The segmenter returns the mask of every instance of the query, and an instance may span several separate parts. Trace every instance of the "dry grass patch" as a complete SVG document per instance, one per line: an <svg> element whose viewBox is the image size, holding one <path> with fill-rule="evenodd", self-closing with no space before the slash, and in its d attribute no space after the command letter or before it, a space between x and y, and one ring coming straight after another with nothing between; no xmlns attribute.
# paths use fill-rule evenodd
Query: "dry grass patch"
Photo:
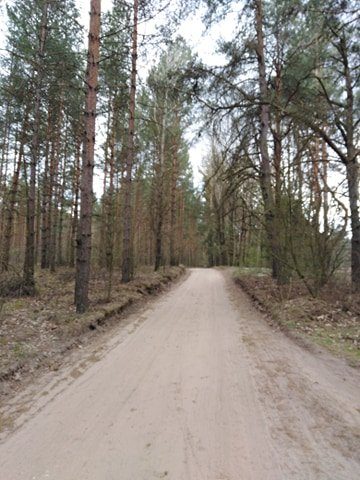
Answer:
<svg viewBox="0 0 360 480"><path fill-rule="evenodd" d="M43 366L58 368L58 357L78 343L82 335L90 330L94 330L106 322L106 319L121 312L128 306L150 294L160 291L164 285L180 276L185 270L181 267L175 267L155 273L150 271L139 272L133 281L125 285L121 283L120 273L114 273L113 284L113 289L110 301L106 301L106 271L94 271L90 289L91 304L88 312L80 316L75 312L73 295L74 287L74 272L67 268L60 268L55 274L48 271L38 271L36 275L37 294L32 297L27 296L15 298L9 296L3 297L2 306L0 313L0 380L20 379L23 374Z"/></svg>
<svg viewBox="0 0 360 480"><path fill-rule="evenodd" d="M352 293L347 285L333 283L324 288L317 298L310 296L301 281L293 282L287 286L278 286L268 274L264 274L244 272L240 271L235 272L235 280L252 298L261 310L267 313L270 320L275 322L285 330L295 332L305 338L309 338L318 344L327 348L336 354L346 357L351 365L360 366L360 295Z"/></svg>

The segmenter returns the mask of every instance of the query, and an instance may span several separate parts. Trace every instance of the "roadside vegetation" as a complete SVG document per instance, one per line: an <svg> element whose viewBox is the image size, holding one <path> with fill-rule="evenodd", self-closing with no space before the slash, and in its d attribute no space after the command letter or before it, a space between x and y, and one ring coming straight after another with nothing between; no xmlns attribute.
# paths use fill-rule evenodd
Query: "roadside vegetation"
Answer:
<svg viewBox="0 0 360 480"><path fill-rule="evenodd" d="M56 273L38 270L36 274L38 288L37 295L9 298L1 304L0 317L0 396L8 391L9 385L2 381L18 384L29 374L46 369L56 370L63 361L65 353L81 344L88 333L105 327L111 316L111 325L121 320L121 314L132 305L144 302L149 296L161 292L166 285L180 277L186 270L182 267L172 267L154 272L149 269L141 269L132 281L126 284L121 283L120 272L114 275L115 282L110 302L106 296L106 273L100 270L93 272L93 279L91 286L92 301L87 312L81 316L76 313L73 300L74 270L65 267L58 269Z"/></svg>
<svg viewBox="0 0 360 480"><path fill-rule="evenodd" d="M311 296L302 282L298 280L285 285L279 285L272 279L269 271L265 269L241 268L233 271L234 280L252 299L257 307L266 314L266 317L271 324L278 326L287 333L301 339L306 339L328 349L333 353L346 358L350 365L360 367L360 295L352 292L350 287L338 278L332 282L315 297Z"/></svg>

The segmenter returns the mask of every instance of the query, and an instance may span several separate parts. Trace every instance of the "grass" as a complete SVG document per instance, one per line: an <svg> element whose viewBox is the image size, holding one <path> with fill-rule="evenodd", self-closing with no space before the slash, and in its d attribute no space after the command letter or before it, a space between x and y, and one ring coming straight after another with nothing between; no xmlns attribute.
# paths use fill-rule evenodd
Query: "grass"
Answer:
<svg viewBox="0 0 360 480"><path fill-rule="evenodd" d="M26 352L22 343L20 342L16 342L13 346L13 352L15 357L19 359L24 358L26 354Z"/></svg>
<svg viewBox="0 0 360 480"><path fill-rule="evenodd" d="M268 276L270 273L270 269L262 267L239 267L237 270L237 275L244 275L263 276Z"/></svg>

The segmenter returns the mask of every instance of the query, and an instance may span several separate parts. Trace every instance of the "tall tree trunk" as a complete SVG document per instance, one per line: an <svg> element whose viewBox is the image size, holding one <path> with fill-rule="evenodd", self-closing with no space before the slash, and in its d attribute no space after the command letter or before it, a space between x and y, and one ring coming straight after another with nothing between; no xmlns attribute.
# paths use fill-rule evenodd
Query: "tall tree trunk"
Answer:
<svg viewBox="0 0 360 480"><path fill-rule="evenodd" d="M263 26L263 15L262 0L254 0L256 25L257 43L256 52L257 56L259 85L261 101L260 112L260 157L261 161L260 166L260 184L265 212L265 225L268 242L270 249L272 265L272 276L277 279L279 275L279 249L277 240L275 220L275 209L271 179L271 168L268 147L269 117L269 113L268 92L266 76L265 56Z"/></svg>
<svg viewBox="0 0 360 480"><path fill-rule="evenodd" d="M154 270L157 271L162 264L163 256L163 234L164 212L164 178L165 156L166 128L167 110L167 94L165 91L165 97L164 104L162 108L162 116L160 138L159 158L158 161L156 177L157 190L155 194L157 207L156 211L155 230L155 266Z"/></svg>
<svg viewBox="0 0 360 480"><path fill-rule="evenodd" d="M84 123L83 162L82 166L81 189L81 199L80 218L77 239L77 252L75 286L75 303L77 312L82 313L87 310L89 301L88 296L90 274L91 252L91 233L92 221L93 187L94 153L95 143L95 130L96 108L99 63L100 29L101 0L90 0L90 22L88 48L88 57L86 79L86 95Z"/></svg>
<svg viewBox="0 0 360 480"><path fill-rule="evenodd" d="M329 233L329 198L328 175L328 161L327 146L326 142L322 139L322 178L324 187L323 200L323 204L324 226L324 233L327 237Z"/></svg>
<svg viewBox="0 0 360 480"><path fill-rule="evenodd" d="M34 255L35 261L35 265L39 264L38 263L39 253L40 247L41 225L41 192L40 188L38 188L36 194L36 212L35 233L35 251ZM39 186L41 182L40 175L40 171L38 174L38 178L37 182Z"/></svg>
<svg viewBox="0 0 360 480"><path fill-rule="evenodd" d="M6 111L5 109L3 124L4 122L4 129L2 133L1 138L3 139L2 144L2 151L0 165L0 198L5 198L7 191L7 175L9 159L10 134L11 132L10 105L9 100L6 105ZM6 212L4 208L5 204L2 204L0 212L0 240L2 240L2 237L4 217L6 216ZM12 65L11 68L12 71Z"/></svg>
<svg viewBox="0 0 360 480"><path fill-rule="evenodd" d="M115 140L116 118L116 102L115 98L115 94L112 107L112 118L109 142L109 185L108 192L105 192L104 198L106 209L105 215L106 217L106 227L105 250L106 265L108 273L107 286L107 300L110 301L111 297L113 275L114 239L114 197L115 191L114 186L115 164Z"/></svg>
<svg viewBox="0 0 360 480"><path fill-rule="evenodd" d="M49 164L50 150L51 140L50 142L51 134L51 127L52 123L51 112L49 108L48 115L48 122L46 134L45 162L44 169L42 187L41 218L42 216L41 233L41 260L40 264L42 269L48 268L48 264L49 258L48 259L49 247L49 235L50 229L48 221L49 208L51 195L51 188L49 174Z"/></svg>
<svg viewBox="0 0 360 480"><path fill-rule="evenodd" d="M174 152L173 157L172 177L171 182L171 195L170 218L170 244L169 248L170 260L170 266L177 266L179 261L177 251L176 224L177 226L177 188L176 186L177 182L178 168L177 163L178 161L177 156L177 152Z"/></svg>
<svg viewBox="0 0 360 480"><path fill-rule="evenodd" d="M351 278L353 287L355 291L360 291L360 227L359 204L359 184L360 180L359 171L359 164L355 156L346 165L346 170L349 193L349 197L351 220L351 228L352 232L351 245Z"/></svg>
<svg viewBox="0 0 360 480"><path fill-rule="evenodd" d="M35 285L34 277L35 259L35 220L36 186L36 172L39 154L41 111L40 113L41 101L41 89L43 81L44 69L44 56L45 44L47 33L48 14L49 0L44 0L43 7L39 38L39 45L37 63L37 73L35 81L35 94L34 117L33 134L31 144L31 154L30 175L28 193L27 216L27 224L24 269L24 283L27 289L30 294L34 293Z"/></svg>
<svg viewBox="0 0 360 480"><path fill-rule="evenodd" d="M61 141L62 109L62 101L60 101L59 109L56 120L54 130L53 151L50 168L50 182L51 186L50 191L49 220L49 226L50 230L49 235L49 267L52 272L55 272L57 243L56 245L59 212L58 208L59 202L60 180L61 156Z"/></svg>
<svg viewBox="0 0 360 480"><path fill-rule="evenodd" d="M75 250L76 244L75 240L77 236L78 214L79 201L80 185L80 169L81 147L82 142L81 135L77 135L76 139L75 152L75 162L73 178L73 210L71 223L70 242L69 262L69 266L73 267L75 262Z"/></svg>
<svg viewBox="0 0 360 480"><path fill-rule="evenodd" d="M134 270L133 259L132 230L132 171L135 154L134 136L135 132L135 107L136 87L137 65L138 10L139 4L138 0L134 0L132 43L132 58L131 79L130 100L129 109L130 113L129 124L129 130L125 172L123 180L124 194L123 223L123 239L122 262L122 282L126 283L130 281L133 276L133 268Z"/></svg>
<svg viewBox="0 0 360 480"><path fill-rule="evenodd" d="M68 152L67 153L68 145L68 133L66 130L65 138L64 153L62 175L61 184L59 196L59 218L57 236L58 236L57 243L57 264L60 266L64 264L63 249L63 231L64 227L65 199L66 177L67 158Z"/></svg>
<svg viewBox="0 0 360 480"><path fill-rule="evenodd" d="M170 248L169 246L170 254L170 265L174 266L178 265L178 255L176 249L176 240L177 204L177 184L179 171L178 150L178 143L176 135L173 147L172 160L171 178L170 207ZM178 115L176 112L176 130L178 129L179 121Z"/></svg>
<svg viewBox="0 0 360 480"><path fill-rule="evenodd" d="M274 153L273 157L274 161L275 183L275 199L273 225L275 240L271 249L275 249L275 260L273 258L274 274L279 284L286 284L289 282L290 274L287 264L288 249L286 239L286 233L284 230L284 221L285 211L282 200L282 164L283 146L282 117L281 112L275 108L274 117L274 127L272 131L274 142ZM275 65L276 76L275 77L275 96L277 105L281 105L282 89L282 75L280 61L278 58ZM277 39L277 48L279 49L279 39ZM278 57L281 54L277 53Z"/></svg>
<svg viewBox="0 0 360 480"><path fill-rule="evenodd" d="M2 271L7 271L9 267L10 255L11 242L13 229L14 213L18 189L20 173L24 155L24 149L26 138L26 133L28 128L29 110L30 109L26 108L25 114L20 137L20 143L19 150L12 180L9 195L8 205L6 207L4 223L2 243L1 260L0 267Z"/></svg>
<svg viewBox="0 0 360 480"><path fill-rule="evenodd" d="M155 262L154 271L157 271L160 267L162 263L162 239L163 217L163 212L159 210L156 221L155 242ZM158 199L161 203L162 205L162 195L161 193L160 198Z"/></svg>
<svg viewBox="0 0 360 480"><path fill-rule="evenodd" d="M104 145L104 166L102 199L103 199L101 206L100 233L100 237L99 239L100 245L105 245L105 249L100 249L98 259L98 264L99 268L106 268L106 246L107 236L108 204L107 200L108 186L110 146L112 133L113 133L112 123L113 113L113 94L109 93L108 106L108 113L106 127L106 139Z"/></svg>
<svg viewBox="0 0 360 480"><path fill-rule="evenodd" d="M343 60L346 88L346 112L347 156L345 164L349 195L352 237L351 240L351 278L353 287L355 291L360 291L360 223L359 200L359 185L360 181L359 168L359 149L356 148L354 135L355 131L354 118L355 118L354 105L354 98L353 81L349 62L348 47L345 35L340 40L340 44L339 49Z"/></svg>

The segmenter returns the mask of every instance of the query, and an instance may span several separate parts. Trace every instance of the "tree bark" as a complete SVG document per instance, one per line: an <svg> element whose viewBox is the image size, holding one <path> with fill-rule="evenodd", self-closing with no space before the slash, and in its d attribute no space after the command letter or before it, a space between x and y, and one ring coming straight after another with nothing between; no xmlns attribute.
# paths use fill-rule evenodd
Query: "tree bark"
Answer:
<svg viewBox="0 0 360 480"><path fill-rule="evenodd" d="M124 195L123 220L123 238L122 261L122 282L127 283L132 279L134 272L132 226L132 171L135 154L134 136L135 132L135 111L136 89L137 63L138 10L139 4L138 0L134 0L133 15L132 48L132 54L131 81L130 94L129 113L130 111L128 142L126 159L126 163L123 181Z"/></svg>
<svg viewBox="0 0 360 480"><path fill-rule="evenodd" d="M47 34L48 11L49 1L45 0L43 6L42 16L40 30L40 35L37 64L37 73L35 87L34 121L33 130L33 134L31 144L31 155L30 174L28 194L26 240L24 266L24 284L29 294L33 294L35 289L34 273L35 263L35 226L36 180L36 171L38 162L40 137L41 103L41 89L43 81L44 69L44 53Z"/></svg>
<svg viewBox="0 0 360 480"><path fill-rule="evenodd" d="M254 0L256 25L257 43L256 51L257 57L259 85L261 101L260 110L260 141L259 145L260 155L260 184L265 212L265 227L271 256L272 266L272 275L275 279L279 277L279 258L280 254L277 240L275 220L275 209L271 177L271 167L268 146L268 142L269 122L270 112L268 100L268 92L266 76L265 54L263 28L263 15L262 0Z"/></svg>
<svg viewBox="0 0 360 480"><path fill-rule="evenodd" d="M355 145L354 133L355 133L354 119L355 115L354 110L354 98L353 81L349 62L348 47L345 35L340 38L339 46L339 50L341 54L343 63L346 89L346 137L347 156L345 164L349 195L352 237L351 240L351 279L353 287L355 291L360 291L360 225L359 202L359 185L360 181L359 170L359 163L358 159L359 153Z"/></svg>
<svg viewBox="0 0 360 480"><path fill-rule="evenodd" d="M63 236L64 224L65 202L66 175L66 170L67 162L66 164L67 154L67 139L65 139L65 150L63 164L61 185L59 195L59 217L57 233L57 258L56 263L60 266L64 264L63 249Z"/></svg>
<svg viewBox="0 0 360 480"><path fill-rule="evenodd" d="M156 211L155 232L155 266L154 270L157 271L163 262L163 235L164 213L164 178L165 156L166 138L167 116L167 91L165 91L164 103L161 108L161 124L160 137L159 154L156 177L157 190L155 194L157 207Z"/></svg>
<svg viewBox="0 0 360 480"><path fill-rule="evenodd" d="M51 193L51 190L49 174L50 140L51 134L51 127L52 123L50 107L49 106L48 115L48 122L46 135L45 161L42 185L42 191L41 214L42 219L41 228L41 260L40 264L42 269L48 268L48 264L49 240L49 232L50 228L48 222L48 217Z"/></svg>
<svg viewBox="0 0 360 480"><path fill-rule="evenodd" d="M105 214L106 218L106 230L105 247L106 267L108 272L107 285L107 291L106 295L107 301L110 301L111 297L113 275L114 259L114 206L115 188L114 184L115 168L115 140L116 118L117 111L116 106L116 93L112 103L112 117L109 142L109 185L108 192L105 192L104 198L106 210Z"/></svg>
<svg viewBox="0 0 360 480"><path fill-rule="evenodd" d="M12 240L14 214L19 183L20 173L24 155L24 149L26 138L26 134L28 127L28 120L29 114L28 107L26 107L25 115L20 136L20 145L15 168L10 188L8 204L6 207L4 223L2 244L1 261L1 271L8 271L10 258L11 238Z"/></svg>
<svg viewBox="0 0 360 480"><path fill-rule="evenodd" d="M170 252L170 265L174 266L178 265L179 260L176 245L177 240L176 236L177 212L177 184L179 172L178 147L177 130L178 130L179 122L178 114L176 114L176 120L175 124L176 130L174 143L173 147L172 158L171 181L171 194L170 202L171 200L170 211L170 244L169 248Z"/></svg>
<svg viewBox="0 0 360 480"><path fill-rule="evenodd" d="M80 191L80 168L81 148L82 140L81 135L77 135L75 141L75 163L73 177L73 210L71 222L70 238L69 245L69 266L73 267L75 263L75 253L77 232L78 220L79 195Z"/></svg>
<svg viewBox="0 0 360 480"><path fill-rule="evenodd" d="M50 168L50 188L49 217L48 221L49 227L49 251L48 255L49 259L49 267L52 272L55 272L57 241L57 235L59 211L58 209L59 203L60 178L61 160L61 134L62 116L63 114L62 109L63 107L61 98L55 122L53 145Z"/></svg>
<svg viewBox="0 0 360 480"><path fill-rule="evenodd" d="M95 136L95 127L97 92L99 63L100 29L101 0L90 0L90 22L88 48L88 58L86 78L86 97L85 102L83 156L81 184L81 199L80 218L77 239L76 275L75 280L75 303L77 313L82 313L87 310L89 302L88 295L90 275L91 251L92 210L93 202L93 180L94 158Z"/></svg>
<svg viewBox="0 0 360 480"><path fill-rule="evenodd" d="M179 259L178 260L177 245L176 231L177 223L177 187L178 169L178 165L177 150L173 155L173 163L172 167L171 180L171 196L170 219L170 244L169 248L170 260L170 266L174 266L178 265Z"/></svg>
<svg viewBox="0 0 360 480"><path fill-rule="evenodd" d="M349 195L350 210L352 235L351 242L351 278L353 287L355 291L360 291L360 228L359 205L359 183L360 179L359 174L359 165L356 158L354 158L346 164L346 170Z"/></svg>

